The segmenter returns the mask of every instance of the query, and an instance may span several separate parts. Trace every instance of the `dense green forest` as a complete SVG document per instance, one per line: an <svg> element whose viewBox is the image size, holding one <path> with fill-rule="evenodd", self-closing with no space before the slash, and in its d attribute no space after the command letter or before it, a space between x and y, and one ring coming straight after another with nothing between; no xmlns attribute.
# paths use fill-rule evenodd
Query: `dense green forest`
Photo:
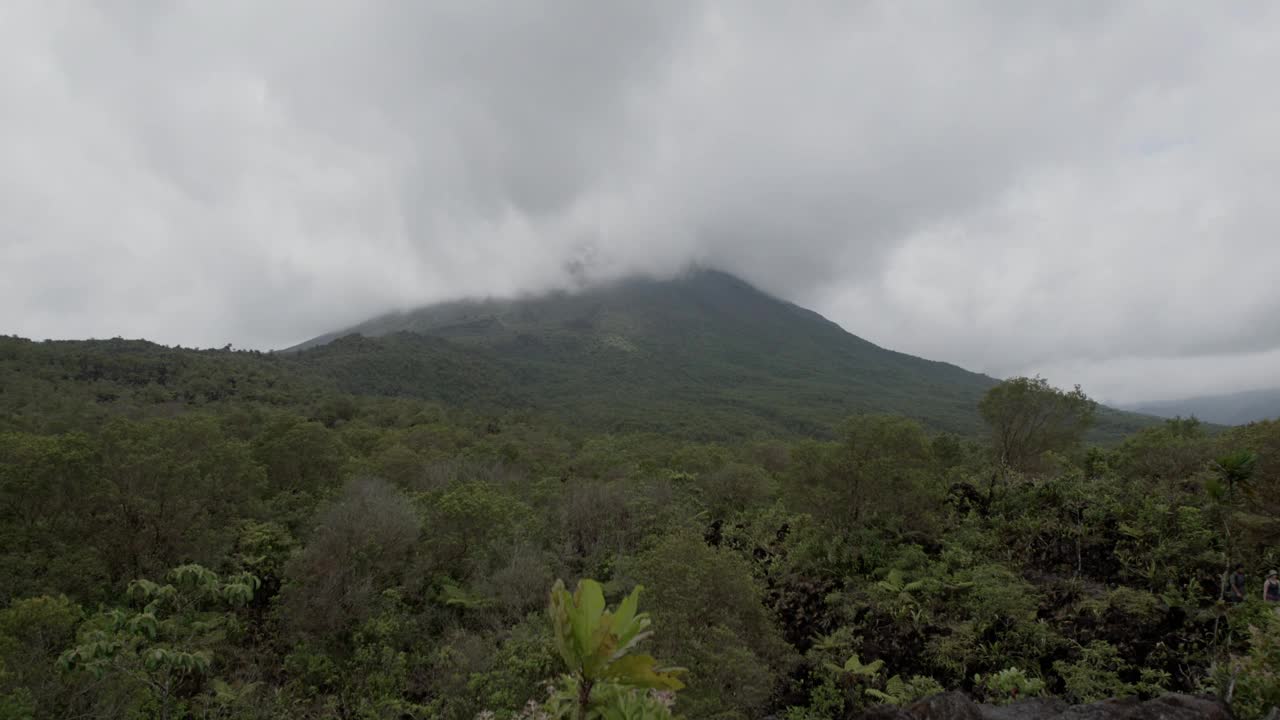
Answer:
<svg viewBox="0 0 1280 720"><path fill-rule="evenodd" d="M586 705L596 717L778 718L836 720L878 703L903 704L947 688L993 704L1047 694L1074 702L1178 691L1222 695L1239 718L1258 718L1280 701L1280 620L1262 597L1262 577L1280 562L1280 422L1262 423L1211 433L1194 420L1172 420L1099 445L1089 433L1106 414L1084 395L1023 378L985 386L968 411L980 424L958 434L913 417L858 413L814 429L740 420L723 432L726 406L657 408L624 402L624 410L653 413L650 426L612 423L608 394L591 395L589 412L542 406L518 389L539 371L479 357L442 338L402 335L393 340L351 337L298 354L179 350L127 341L37 343L0 338L0 718L571 718ZM1247 599L1223 602L1225 572L1239 562L1245 568Z"/></svg>

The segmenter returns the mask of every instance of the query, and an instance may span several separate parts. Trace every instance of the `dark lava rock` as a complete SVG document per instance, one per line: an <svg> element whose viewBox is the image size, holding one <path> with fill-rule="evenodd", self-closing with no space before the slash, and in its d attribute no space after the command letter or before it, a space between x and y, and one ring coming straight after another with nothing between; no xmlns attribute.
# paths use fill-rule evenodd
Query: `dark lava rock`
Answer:
<svg viewBox="0 0 1280 720"><path fill-rule="evenodd" d="M1168 694L1141 704L1127 716L1126 720L1232 720L1228 709L1215 699L1176 694Z"/></svg>
<svg viewBox="0 0 1280 720"><path fill-rule="evenodd" d="M913 716L904 709L896 706L888 705L877 705L869 708L859 715L856 716L857 720L916 720Z"/></svg>
<svg viewBox="0 0 1280 720"><path fill-rule="evenodd" d="M1129 717L1129 713L1137 709L1140 704L1136 697L1111 699L1089 704L1070 707L1054 720L1120 720Z"/></svg>
<svg viewBox="0 0 1280 720"><path fill-rule="evenodd" d="M1006 705L981 705L980 709L984 720L1055 720L1070 707L1065 701L1058 698L1028 698Z"/></svg>
<svg viewBox="0 0 1280 720"><path fill-rule="evenodd" d="M907 707L907 713L916 720L983 720L983 716L977 704L973 702L970 698L962 693L953 691L929 697L916 702Z"/></svg>
<svg viewBox="0 0 1280 720"><path fill-rule="evenodd" d="M1144 702L1139 702L1135 699L1109 700L1087 705L1073 707L1054 720L1231 720L1231 715L1225 707L1215 699L1176 694L1169 694Z"/></svg>

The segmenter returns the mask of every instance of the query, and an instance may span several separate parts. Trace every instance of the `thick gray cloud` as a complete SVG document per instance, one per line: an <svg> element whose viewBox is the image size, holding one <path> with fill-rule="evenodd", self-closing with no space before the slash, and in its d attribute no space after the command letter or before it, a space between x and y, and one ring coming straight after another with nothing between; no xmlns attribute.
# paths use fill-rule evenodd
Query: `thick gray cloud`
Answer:
<svg viewBox="0 0 1280 720"><path fill-rule="evenodd" d="M1280 384L1280 286L1270 278L1279 265L1280 95L1267 91L1280 61L1280 7L1271 2L1013 2L645 3L362 0L82 3L71 0L10 0L0 10L0 331L36 337L138 336L187 345L284 346L385 310L463 295L515 293L571 284L576 266L597 277L676 270L692 262L721 267L819 311L876 343L1000 375L1037 372L1116 402Z"/></svg>

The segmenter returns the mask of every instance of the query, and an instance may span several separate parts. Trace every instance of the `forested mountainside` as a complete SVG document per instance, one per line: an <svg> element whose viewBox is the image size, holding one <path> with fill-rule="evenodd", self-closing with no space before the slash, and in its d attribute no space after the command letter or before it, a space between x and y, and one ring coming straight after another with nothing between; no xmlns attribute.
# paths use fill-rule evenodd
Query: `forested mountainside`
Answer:
<svg viewBox="0 0 1280 720"><path fill-rule="evenodd" d="M349 338L293 356L169 349L137 342L49 343L0 341L0 718L383 718L572 717L580 706L637 717L832 719L854 717L874 703L906 704L948 688L993 705L1050 695L1071 703L1174 691L1228 695L1237 718L1258 718L1280 700L1280 630L1273 606L1262 601L1262 578L1280 559L1280 423L1260 423L1209 435L1195 421L1169 421L1100 447L1083 441L1096 410L1086 398L1025 379L986 387L968 411L982 420L971 435L941 432L912 418L879 414L842 417L811 437L752 428L708 442L709 415L685 425L598 424L522 403L525 379L496 351L482 364L471 347L411 333L389 338ZM1224 572L1241 563L1244 602L1222 602ZM548 593L559 579L571 590L587 579L577 597ZM609 665L598 653L629 648ZM394 383L414 376L413 393Z"/></svg>
<svg viewBox="0 0 1280 720"><path fill-rule="evenodd" d="M1224 425L1239 425L1257 421L1280 418L1280 389L1265 389L1221 395L1212 395L1169 401L1141 404L1130 407L1132 411L1166 418L1179 417L1196 417L1206 422Z"/></svg>
<svg viewBox="0 0 1280 720"><path fill-rule="evenodd" d="M769 297L726 275L703 273L672 281L633 281L581 294L483 305L485 311L434 308L357 330L300 351L268 352L169 348L144 341L114 340L36 342L0 337L0 411L23 426L58 415L63 404L81 422L86 399L95 407L88 417L165 413L171 404L250 400L271 404L322 394L377 395L439 402L489 415L534 414L590 432L655 432L702 440L744 439L759 434L794 437L831 437L832 428L851 414L886 413L913 418L930 430L975 436L983 430L976 403L996 380L952 366L885 350L852 335L813 313ZM1100 408L1089 440L1108 443L1158 421L1152 417ZM466 337L427 322L446 315L484 329Z"/></svg>
<svg viewBox="0 0 1280 720"><path fill-rule="evenodd" d="M505 398L593 428L671 432L706 439L749 436L753 433L820 435L852 413L889 413L914 418L930 429L972 434L982 430L976 402L998 380L954 366L884 349L850 333L816 313L771 296L728 274L703 269L668 280L634 278L582 290L514 299L453 302L385 316L302 344L294 349L313 348L342 339L344 346L310 354L311 362L345 365L336 376L345 390L422 396L433 384L432 375L410 367L424 346L473 358L488 386L502 387ZM1103 409L1093 433L1094 441L1111 441L1153 422L1150 417ZM359 342L353 335L382 340Z"/></svg>

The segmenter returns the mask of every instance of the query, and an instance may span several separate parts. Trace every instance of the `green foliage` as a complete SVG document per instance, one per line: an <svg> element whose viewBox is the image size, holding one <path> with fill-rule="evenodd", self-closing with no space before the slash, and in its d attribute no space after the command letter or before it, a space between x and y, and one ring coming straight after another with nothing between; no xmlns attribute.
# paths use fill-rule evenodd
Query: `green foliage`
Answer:
<svg viewBox="0 0 1280 720"><path fill-rule="evenodd" d="M276 522L260 522L249 520L242 525L234 547L236 567L263 579L263 582L279 582L283 575L286 564L297 550L297 542L288 529Z"/></svg>
<svg viewBox="0 0 1280 720"><path fill-rule="evenodd" d="M27 708L26 712L33 714L37 708L45 715L74 712L75 706L69 700L54 665L59 654L72 640L83 617L82 608L64 596L42 596L15 601L0 611L0 717L30 717L21 714L20 709Z"/></svg>
<svg viewBox="0 0 1280 720"><path fill-rule="evenodd" d="M945 690L939 682L928 676L916 675L906 679L899 675L893 675L886 680L884 691L873 688L867 688L867 694L881 703L900 706L909 704L926 697L941 693Z"/></svg>
<svg viewBox="0 0 1280 720"><path fill-rule="evenodd" d="M1122 680L1122 673L1129 668L1114 646L1104 641L1094 641L1078 648L1078 659L1071 661L1056 661L1053 668L1062 677L1068 698L1076 702L1089 703L1113 697L1124 697L1134 694L1137 689L1133 684Z"/></svg>
<svg viewBox="0 0 1280 720"><path fill-rule="evenodd" d="M829 490L818 497L827 512L815 508L815 515L831 517L832 512L850 515L854 521L866 520L874 522L890 516L924 525L931 521L927 513L941 498L930 493L929 473L934 466L930 443L923 429L914 421L896 417L868 416L852 418L845 423L840 444L828 456L821 483Z"/></svg>
<svg viewBox="0 0 1280 720"><path fill-rule="evenodd" d="M767 472L760 467L738 463L730 463L699 477L697 483L701 490L703 502L713 518L728 518L745 508L766 504L776 494L776 484Z"/></svg>
<svg viewBox="0 0 1280 720"><path fill-rule="evenodd" d="M514 714L528 706L536 698L541 697L549 678L556 677L561 662L552 637L551 623L545 612L531 614L512 628L510 634L503 638L491 657L491 662L487 668L468 677L468 689L475 693L479 706L501 715Z"/></svg>
<svg viewBox="0 0 1280 720"><path fill-rule="evenodd" d="M1023 472L1041 469L1043 453L1069 449L1079 444L1094 421L1098 406L1078 386L1070 392L1051 387L1045 379L1020 377L1003 382L988 391L979 404L979 411L992 432L993 449L1000 464Z"/></svg>
<svg viewBox="0 0 1280 720"><path fill-rule="evenodd" d="M161 718L178 717L213 674L216 649L233 633L238 632L238 622L232 610L249 602L260 583L256 577L243 573L225 579L202 566L191 564L176 567L167 574L168 585L140 579L129 584L128 595L135 608L105 610L83 624L75 645L61 654L58 663L64 672L86 674L109 683L117 690L131 690L136 693L131 702L141 707L153 707Z"/></svg>
<svg viewBox="0 0 1280 720"><path fill-rule="evenodd" d="M1143 431L1115 448L1082 448L1061 434L1024 469L1003 467L975 437L977 389L951 393L946 368L915 366L907 383L898 359L853 346L824 372L777 379L823 355L796 332L794 312L756 297L777 358L723 334L677 301L666 329L624 327L630 312L603 311L588 322L580 306L482 324L478 336L349 338L296 355L180 350L133 342L47 343L0 340L0 716L228 718L538 718L577 711L585 679L567 677L545 593L556 577L593 577L620 606L565 600L611 628L638 585L658 633L619 657L609 654L579 663L642 682L659 664L632 666L645 651L688 669L677 708L690 717L836 720L877 703L907 704L946 687L997 702L1053 690L1074 700L1124 693L1233 691L1237 717L1257 717L1274 699L1274 610L1258 598L1262 574L1280 561L1280 422L1223 431L1180 420ZM592 679L589 696L601 717L668 717L675 696L606 677ZM1217 580L1236 561L1247 566L1249 600L1219 606ZM685 287L721 315L738 289ZM844 414L901 408L916 418Z"/></svg>
<svg viewBox="0 0 1280 720"><path fill-rule="evenodd" d="M677 531L661 539L627 565L627 574L649 589L651 613L664 632L653 640L655 649L663 656L689 669L690 689L681 694L681 706L691 717L722 718L748 717L766 707L774 686L792 660L791 650L784 642L775 621L764 605L763 594L746 560L728 550L709 547L699 535Z"/></svg>
<svg viewBox="0 0 1280 720"><path fill-rule="evenodd" d="M849 657L841 667L831 663L825 664L828 670L838 675L848 675L857 678L866 678L878 676L885 663L881 660L876 660L870 663L862 663L856 654Z"/></svg>
<svg viewBox="0 0 1280 720"><path fill-rule="evenodd" d="M349 633L376 612L380 591L400 586L405 567L410 564L423 523L403 493L377 478L358 478L347 484L340 495L320 512L317 526L303 549L290 559L284 570L285 585L280 596L291 628L301 633L340 645L349 639Z"/></svg>
<svg viewBox="0 0 1280 720"><path fill-rule="evenodd" d="M685 669L660 666L652 656L632 652L636 646L651 635L648 613L637 612L641 588L637 587L611 612L607 611L602 586L593 580L582 580L572 595L559 580L551 591L550 612L553 623L556 646L568 671L557 693L549 703L553 716L583 720L590 718L635 720L670 717L668 706L646 691L676 691L685 686L677 677Z"/></svg>
<svg viewBox="0 0 1280 720"><path fill-rule="evenodd" d="M1238 492L1246 492L1250 490L1249 484L1254 474L1257 463L1257 455L1246 449L1242 449L1220 456L1213 461L1213 466L1216 473L1216 482L1209 486L1210 493L1217 499L1232 498Z"/></svg>
<svg viewBox="0 0 1280 720"><path fill-rule="evenodd" d="M1146 428L1126 439L1119 449L1117 463L1126 476L1161 481L1175 481L1190 476L1202 467L1213 452L1212 440L1201 423L1193 418L1168 420L1162 425Z"/></svg>
<svg viewBox="0 0 1280 720"><path fill-rule="evenodd" d="M1018 700L1042 695L1045 690L1045 683L1041 678L1029 677L1021 668L1011 667L986 675L976 674L973 679L975 688L988 702L996 704L1008 704Z"/></svg>
<svg viewBox="0 0 1280 720"><path fill-rule="evenodd" d="M906 705L920 699L943 691L942 685L932 678L920 675L907 677L897 674L889 675L882 659L864 663L855 652L840 665L829 661L822 663L822 681L810 694L808 706L787 708L787 720L818 720L847 717L852 711L874 704ZM824 655L823 650L845 646L849 640L846 628L825 639L813 655Z"/></svg>
<svg viewBox="0 0 1280 720"><path fill-rule="evenodd" d="M432 542L429 551L430 570L462 580L469 579L478 574L492 572L502 556L512 544L520 539L533 521L532 513L524 503L489 483L476 481L459 484L441 493L428 496L421 504L426 505L425 524L432 531Z"/></svg>
<svg viewBox="0 0 1280 720"><path fill-rule="evenodd" d="M1240 720L1255 720L1264 716L1272 708L1280 707L1280 623L1274 614L1259 625L1249 627L1249 645L1246 653L1233 657L1225 668L1234 680L1232 710ZM1229 680L1223 685L1232 684Z"/></svg>
<svg viewBox="0 0 1280 720"><path fill-rule="evenodd" d="M0 660L0 720L26 720L34 716L36 708L36 703L29 688L20 686L14 687L10 672Z"/></svg>
<svg viewBox="0 0 1280 720"><path fill-rule="evenodd" d="M19 688L0 696L0 720L26 720L34 716L36 706L30 695L30 691L25 688ZM0 669L0 682L6 677Z"/></svg>

